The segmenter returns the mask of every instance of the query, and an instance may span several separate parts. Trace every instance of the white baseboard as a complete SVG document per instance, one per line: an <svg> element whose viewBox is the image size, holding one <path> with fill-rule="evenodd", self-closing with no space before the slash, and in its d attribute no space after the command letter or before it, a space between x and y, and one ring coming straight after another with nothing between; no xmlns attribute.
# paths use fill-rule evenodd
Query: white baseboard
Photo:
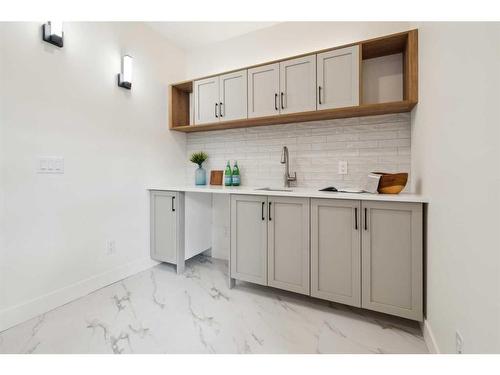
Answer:
<svg viewBox="0 0 500 375"><path fill-rule="evenodd" d="M423 320L425 321L421 324L423 333L424 340L431 354L439 354L441 353L437 344L433 333L430 324L428 320Z"/></svg>
<svg viewBox="0 0 500 375"><path fill-rule="evenodd" d="M159 263L148 258L134 261L68 286L62 288L15 306L0 311L0 332L40 315L74 300L82 297L96 290L116 282L158 264Z"/></svg>

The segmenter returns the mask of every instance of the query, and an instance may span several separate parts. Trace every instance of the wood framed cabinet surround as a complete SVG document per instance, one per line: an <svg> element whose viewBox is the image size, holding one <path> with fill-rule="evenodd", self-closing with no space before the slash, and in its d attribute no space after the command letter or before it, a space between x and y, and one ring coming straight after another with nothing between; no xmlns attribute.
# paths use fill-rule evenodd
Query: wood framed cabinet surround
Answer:
<svg viewBox="0 0 500 375"><path fill-rule="evenodd" d="M411 30L260 64L232 71L169 85L169 129L177 131L190 132L258 126L406 112L411 111L418 101L418 30ZM389 71L391 79L379 79Z"/></svg>

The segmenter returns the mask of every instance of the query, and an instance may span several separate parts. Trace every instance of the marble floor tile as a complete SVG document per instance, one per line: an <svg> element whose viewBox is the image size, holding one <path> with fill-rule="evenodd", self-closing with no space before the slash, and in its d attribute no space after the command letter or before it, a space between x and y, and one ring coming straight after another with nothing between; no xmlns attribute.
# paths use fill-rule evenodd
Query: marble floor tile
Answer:
<svg viewBox="0 0 500 375"><path fill-rule="evenodd" d="M198 256L187 262L185 275L177 275L173 266L162 264L101 289L40 316L0 333L0 353L267 353L427 353L428 351L417 323L359 309L352 308L270 288L239 282L233 290L228 288L226 262L202 256Z"/></svg>

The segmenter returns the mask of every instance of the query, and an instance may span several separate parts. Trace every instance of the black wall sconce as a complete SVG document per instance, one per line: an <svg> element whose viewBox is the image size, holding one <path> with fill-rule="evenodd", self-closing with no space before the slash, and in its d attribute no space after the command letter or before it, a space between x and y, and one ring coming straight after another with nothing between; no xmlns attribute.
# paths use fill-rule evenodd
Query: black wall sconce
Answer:
<svg viewBox="0 0 500 375"><path fill-rule="evenodd" d="M118 76L118 86L126 89L130 90L132 86L132 71L133 57L128 55L124 55L122 58L121 65L121 72Z"/></svg>
<svg viewBox="0 0 500 375"><path fill-rule="evenodd" d="M62 48L63 46L63 42L64 34L63 29L62 22L50 21L42 25L42 34L43 40L56 46Z"/></svg>

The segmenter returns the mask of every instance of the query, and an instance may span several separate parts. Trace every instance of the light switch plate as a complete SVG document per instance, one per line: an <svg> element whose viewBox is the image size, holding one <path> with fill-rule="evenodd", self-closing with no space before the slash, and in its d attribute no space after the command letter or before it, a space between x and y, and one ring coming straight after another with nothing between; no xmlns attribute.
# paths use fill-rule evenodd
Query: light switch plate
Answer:
<svg viewBox="0 0 500 375"><path fill-rule="evenodd" d="M37 162L37 173L46 174L64 174L64 158L60 157L38 157Z"/></svg>
<svg viewBox="0 0 500 375"><path fill-rule="evenodd" d="M338 174L343 175L347 175L348 173L348 168L347 161L339 161L338 164Z"/></svg>

